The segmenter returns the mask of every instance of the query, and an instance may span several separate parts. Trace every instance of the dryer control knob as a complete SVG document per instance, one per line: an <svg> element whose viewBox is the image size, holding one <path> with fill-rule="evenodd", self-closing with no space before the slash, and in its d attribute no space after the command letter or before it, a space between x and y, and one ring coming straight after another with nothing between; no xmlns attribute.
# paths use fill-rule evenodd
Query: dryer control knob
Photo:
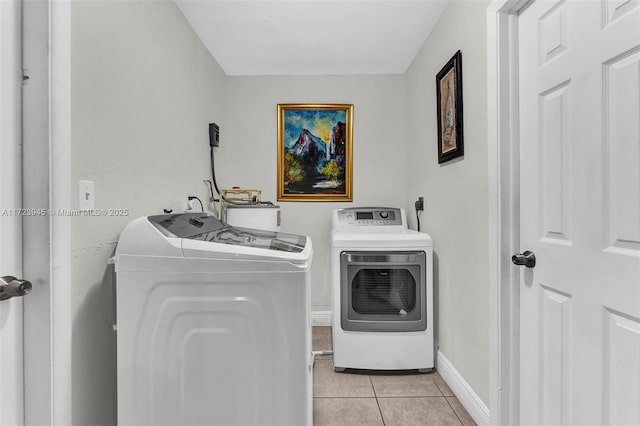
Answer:
<svg viewBox="0 0 640 426"><path fill-rule="evenodd" d="M381 212L380 213L380 217L384 219L388 218L389 214L387 211L383 211Z"/></svg>

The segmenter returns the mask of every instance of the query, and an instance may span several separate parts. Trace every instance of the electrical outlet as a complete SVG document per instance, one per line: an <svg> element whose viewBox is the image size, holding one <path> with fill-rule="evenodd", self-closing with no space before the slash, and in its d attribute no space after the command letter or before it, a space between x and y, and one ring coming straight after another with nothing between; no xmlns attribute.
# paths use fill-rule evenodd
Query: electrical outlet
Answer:
<svg viewBox="0 0 640 426"><path fill-rule="evenodd" d="M418 211L423 211L424 209L424 197L418 197L418 199L415 203L415 210Z"/></svg>
<svg viewBox="0 0 640 426"><path fill-rule="evenodd" d="M219 126L215 123L209 123L209 138L210 146L213 147L219 147L219 143L220 131Z"/></svg>

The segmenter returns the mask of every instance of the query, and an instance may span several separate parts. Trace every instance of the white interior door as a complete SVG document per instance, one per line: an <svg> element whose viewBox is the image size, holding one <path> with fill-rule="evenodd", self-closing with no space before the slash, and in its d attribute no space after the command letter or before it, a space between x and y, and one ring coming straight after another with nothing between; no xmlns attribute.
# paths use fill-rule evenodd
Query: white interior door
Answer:
<svg viewBox="0 0 640 426"><path fill-rule="evenodd" d="M528 6L519 16L521 253L530 249L536 256L535 268L521 268L520 309L520 415L522 424L640 425L640 0L620 0L538 0Z"/></svg>
<svg viewBox="0 0 640 426"><path fill-rule="evenodd" d="M11 276L20 277L22 273L22 233L20 212L16 210L21 206L21 93L22 77L20 39L21 6L18 0L0 0L0 276ZM16 297L0 301L0 425L22 425L24 420L24 406L22 298Z"/></svg>

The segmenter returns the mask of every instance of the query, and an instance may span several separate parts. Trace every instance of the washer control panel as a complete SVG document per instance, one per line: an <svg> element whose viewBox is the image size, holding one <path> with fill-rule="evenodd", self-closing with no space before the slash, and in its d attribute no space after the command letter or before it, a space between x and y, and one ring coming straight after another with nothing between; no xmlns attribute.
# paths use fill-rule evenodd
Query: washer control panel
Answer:
<svg viewBox="0 0 640 426"><path fill-rule="evenodd" d="M399 208L386 208L382 207L368 208L364 207L362 208L347 208L338 210L338 220L341 225L370 226L394 226L402 225L402 216Z"/></svg>

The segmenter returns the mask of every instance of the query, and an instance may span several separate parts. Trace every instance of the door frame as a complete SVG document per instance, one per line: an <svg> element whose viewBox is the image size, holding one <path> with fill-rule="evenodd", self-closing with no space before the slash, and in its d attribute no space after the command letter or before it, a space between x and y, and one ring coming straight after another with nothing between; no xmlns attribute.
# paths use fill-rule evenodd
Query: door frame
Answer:
<svg viewBox="0 0 640 426"><path fill-rule="evenodd" d="M71 208L71 9L71 0L48 0L50 13L50 99L49 103L50 119L50 200L52 209ZM71 222L68 216L55 215L50 217L51 223L51 286L56 289L51 294L52 388L52 424L72 424L72 335L71 240Z"/></svg>
<svg viewBox="0 0 640 426"><path fill-rule="evenodd" d="M518 252L520 243L519 202L520 193L519 178L518 57L518 14L534 0L494 0L487 9L487 53L488 137L489 265L490 385L490 423L494 425L519 424L519 326L520 322L519 301L519 269L513 267L510 261L511 255Z"/></svg>
<svg viewBox="0 0 640 426"><path fill-rule="evenodd" d="M21 166L22 144L22 119L21 112L22 104L21 87L22 81L21 58L22 37L21 0L13 0L0 2L0 53L2 60L0 67L0 88L2 96L0 103L0 158L2 169L0 179L4 185L0 189L3 210L0 254L3 260L0 271L0 275L13 276L23 279L22 256L23 249L22 238L23 217L15 211L22 208L22 179ZM0 423L23 425L25 413L24 396L24 369L23 318L24 297L0 301L0 322L2 322L0 344L0 379L2 383L0 387ZM5 213L6 209L14 213Z"/></svg>
<svg viewBox="0 0 640 426"><path fill-rule="evenodd" d="M48 424L72 424L72 373L71 260L70 217L55 214L56 209L71 209L71 84L71 33L70 0L37 0L23 3L23 49L23 62L31 91L26 93L23 128L29 128L24 140L23 171L30 179L23 179L23 195L32 207L50 210L46 221L33 224L38 230L23 233L25 250L36 247L48 249L29 252L31 259L25 263L25 276L34 281L34 289L24 302L25 329L24 333L25 347L30 351L25 358L25 425Z"/></svg>

